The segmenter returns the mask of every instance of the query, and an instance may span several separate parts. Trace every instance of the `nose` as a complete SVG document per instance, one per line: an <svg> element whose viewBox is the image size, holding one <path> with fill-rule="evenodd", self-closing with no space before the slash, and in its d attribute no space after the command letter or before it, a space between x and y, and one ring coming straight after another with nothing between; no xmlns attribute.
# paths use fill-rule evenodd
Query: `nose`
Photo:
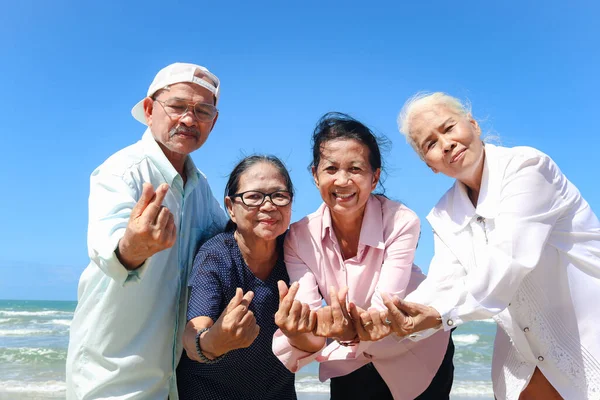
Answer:
<svg viewBox="0 0 600 400"><path fill-rule="evenodd" d="M260 207L263 210L270 210L277 209L277 208L274 204L270 196L266 196L263 202Z"/></svg>
<svg viewBox="0 0 600 400"><path fill-rule="evenodd" d="M447 153L452 151L456 146L456 142L446 136L441 136L440 141L442 142L442 146L444 153Z"/></svg>
<svg viewBox="0 0 600 400"><path fill-rule="evenodd" d="M189 107L187 107L183 114L179 117L180 122L185 125L189 127L196 126L197 124L197 119L194 113L194 112L193 108Z"/></svg>
<svg viewBox="0 0 600 400"><path fill-rule="evenodd" d="M350 180L350 175L348 171L341 169L337 171L335 178L335 184L338 185L347 185Z"/></svg>

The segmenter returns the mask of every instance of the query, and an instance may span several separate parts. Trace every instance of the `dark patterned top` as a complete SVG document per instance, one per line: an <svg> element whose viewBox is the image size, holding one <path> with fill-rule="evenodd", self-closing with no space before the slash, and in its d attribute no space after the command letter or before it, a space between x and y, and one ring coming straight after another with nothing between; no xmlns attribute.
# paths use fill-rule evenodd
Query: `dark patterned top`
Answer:
<svg viewBox="0 0 600 400"><path fill-rule="evenodd" d="M278 239L277 248L279 256L275 266L269 277L264 282L253 275L245 263L232 232L225 232L214 237L203 245L196 256L189 285L190 293L187 315L187 321L199 316L207 316L216 321L235 294L237 287L243 288L244 293L251 290L255 294L249 308L254 314L260 329L259 335L249 347L228 352L220 361L214 364L204 364L190 360L184 352L176 373L180 399L267 400L295 400L294 374L287 370L272 352L272 339L277 327L274 322L274 315L278 309L279 301L277 282L281 279L289 285L289 279L283 259L283 235Z"/></svg>

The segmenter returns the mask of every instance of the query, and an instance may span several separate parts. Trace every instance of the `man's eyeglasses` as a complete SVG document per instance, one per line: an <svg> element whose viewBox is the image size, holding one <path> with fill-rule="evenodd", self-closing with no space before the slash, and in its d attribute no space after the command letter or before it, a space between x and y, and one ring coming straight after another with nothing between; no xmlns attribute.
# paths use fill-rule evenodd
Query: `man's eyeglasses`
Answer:
<svg viewBox="0 0 600 400"><path fill-rule="evenodd" d="M175 99L169 99L165 101L155 100L154 101L159 103L163 108L165 112L169 117L178 118L186 114L191 106L195 116L199 121L206 122L212 121L216 117L218 110L214 105L200 102L190 103Z"/></svg>
<svg viewBox="0 0 600 400"><path fill-rule="evenodd" d="M235 194L229 197L233 199L233 198L240 197L242 201L246 206L251 207L259 207L264 203L266 198L270 198L269 199L273 205L278 206L284 206L288 205L291 201L293 196L289 191L280 190L270 193L265 193L258 191L248 191Z"/></svg>

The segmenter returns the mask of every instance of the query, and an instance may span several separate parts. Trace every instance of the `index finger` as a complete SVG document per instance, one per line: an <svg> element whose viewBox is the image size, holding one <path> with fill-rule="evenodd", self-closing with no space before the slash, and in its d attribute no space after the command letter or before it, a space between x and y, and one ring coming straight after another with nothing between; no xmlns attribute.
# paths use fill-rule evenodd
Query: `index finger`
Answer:
<svg viewBox="0 0 600 400"><path fill-rule="evenodd" d="M342 310L338 296L338 292L334 286L330 286L330 303L331 309L334 319L337 317L342 316L343 314Z"/></svg>
<svg viewBox="0 0 600 400"><path fill-rule="evenodd" d="M154 188L151 183L145 182L142 187L142 192L140 197L133 208L131 213L133 217L137 217L141 215L148 205L152 199L155 194Z"/></svg>
<svg viewBox="0 0 600 400"><path fill-rule="evenodd" d="M401 312L393 301L388 294L382 292L381 295L384 304L387 308L392 318L392 324L393 324L399 327L401 325L401 321L403 321L405 317L403 313Z"/></svg>
<svg viewBox="0 0 600 400"><path fill-rule="evenodd" d="M279 302L281 303L286 296L288 292L288 287L286 283L284 281L280 280L277 282L279 294Z"/></svg>
<svg viewBox="0 0 600 400"><path fill-rule="evenodd" d="M169 185L165 183L162 183L157 189L155 193L155 197L152 199L151 203L153 203L157 205L157 206L161 206L164 199L169 189Z"/></svg>
<svg viewBox="0 0 600 400"><path fill-rule="evenodd" d="M288 314L293 304L294 300L299 288L299 284L298 282L294 282L290 287L287 293L284 297L280 302L280 309L287 314Z"/></svg>

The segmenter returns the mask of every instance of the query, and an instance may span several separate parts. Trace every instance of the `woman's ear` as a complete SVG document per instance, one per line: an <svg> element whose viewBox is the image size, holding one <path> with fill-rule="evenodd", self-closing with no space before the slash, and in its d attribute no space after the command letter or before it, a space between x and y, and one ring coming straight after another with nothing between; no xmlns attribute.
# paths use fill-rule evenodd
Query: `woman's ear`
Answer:
<svg viewBox="0 0 600 400"><path fill-rule="evenodd" d="M475 130L477 132L478 136L481 136L481 129L478 123L473 117L470 113L469 115L468 113L467 118L469 122Z"/></svg>
<svg viewBox="0 0 600 400"><path fill-rule="evenodd" d="M233 210L233 203L230 197L228 195L225 199L225 203L227 211L231 220L236 224L235 217Z"/></svg>
<svg viewBox="0 0 600 400"><path fill-rule="evenodd" d="M379 167L373 174L372 187L371 191L375 190L380 178L381 170Z"/></svg>
<svg viewBox="0 0 600 400"><path fill-rule="evenodd" d="M311 169L311 170L313 177L314 182L317 187L319 186L317 174L317 170L316 166L312 166Z"/></svg>

